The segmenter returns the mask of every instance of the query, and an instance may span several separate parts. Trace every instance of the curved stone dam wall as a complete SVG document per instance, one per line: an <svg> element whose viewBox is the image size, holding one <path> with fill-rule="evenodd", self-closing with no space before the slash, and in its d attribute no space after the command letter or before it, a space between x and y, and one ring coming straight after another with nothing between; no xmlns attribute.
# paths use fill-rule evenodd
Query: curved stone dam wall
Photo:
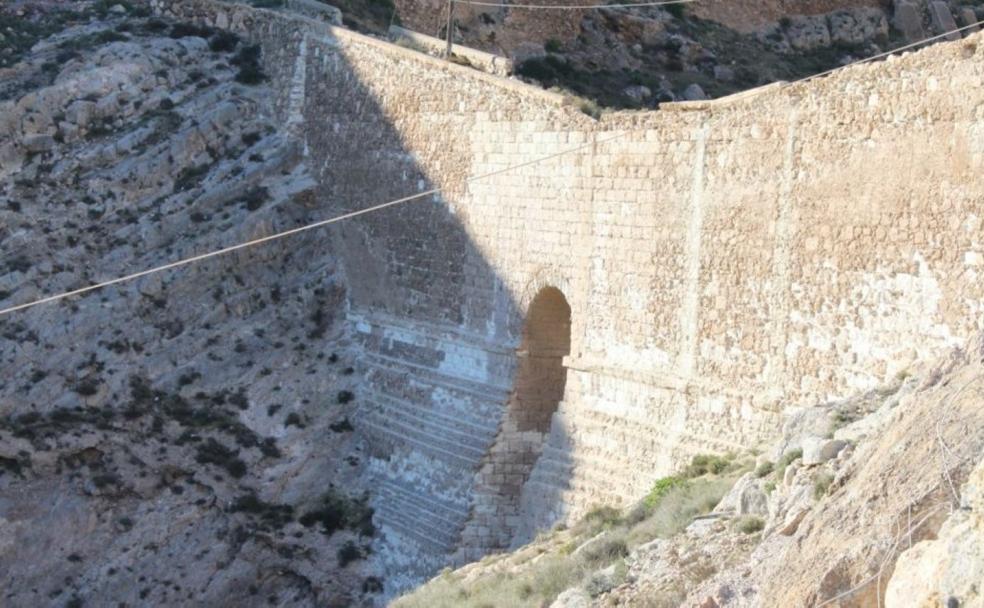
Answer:
<svg viewBox="0 0 984 608"><path fill-rule="evenodd" d="M551 93L438 60L301 16L203 0L158 1L158 9L239 31L262 44L267 69L283 94L278 104L320 178L318 212L325 217L433 190L424 198L336 224L325 241L325 255L338 255L346 269L352 334L364 349L364 412L357 425L373 446L377 512L397 588L444 566L523 542L537 530L581 514L595 504L626 504L695 453L750 447L778 433L784 410L843 397L891 382L908 368L984 328L984 238L984 51L980 35L803 83L771 86L719 101L670 105L655 113L610 113L597 122Z"/></svg>

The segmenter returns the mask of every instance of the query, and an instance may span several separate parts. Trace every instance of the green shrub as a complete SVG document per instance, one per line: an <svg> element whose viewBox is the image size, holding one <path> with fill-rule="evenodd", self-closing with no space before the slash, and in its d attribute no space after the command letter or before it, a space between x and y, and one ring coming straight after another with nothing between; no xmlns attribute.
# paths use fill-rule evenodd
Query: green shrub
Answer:
<svg viewBox="0 0 984 608"><path fill-rule="evenodd" d="M593 598L597 597L612 590L616 585L615 579L603 573L595 573L590 577L585 585L585 589L589 595Z"/></svg>
<svg viewBox="0 0 984 608"><path fill-rule="evenodd" d="M545 50L550 53L559 53L562 49L562 44L559 40L551 38L545 42Z"/></svg>
<svg viewBox="0 0 984 608"><path fill-rule="evenodd" d="M350 563L357 560L363 559L364 555L362 550L352 541L350 540L345 542L341 548L337 552L337 558L339 567L344 568Z"/></svg>
<svg viewBox="0 0 984 608"><path fill-rule="evenodd" d="M333 432L339 433L346 432L350 432L355 430L347 417L340 421L330 424L329 427Z"/></svg>
<svg viewBox="0 0 984 608"><path fill-rule="evenodd" d="M209 48L214 52L232 52L240 42L239 36L231 32L221 30L214 33L209 40Z"/></svg>
<svg viewBox="0 0 984 608"><path fill-rule="evenodd" d="M834 479L834 476L830 473L826 472L822 472L815 477L813 483L813 497L818 500L827 494Z"/></svg>
<svg viewBox="0 0 984 608"><path fill-rule="evenodd" d="M682 19L685 15L686 9L685 5L681 4L674 4L670 5L665 5L663 8L674 17L678 19Z"/></svg>
<svg viewBox="0 0 984 608"><path fill-rule="evenodd" d="M593 536L604 530L609 529L623 522L623 517L621 512L613 507L609 506L596 507L587 513L574 527L574 531L576 535L587 536Z"/></svg>
<svg viewBox="0 0 984 608"><path fill-rule="evenodd" d="M774 471L775 466L771 461L766 461L759 465L755 472L755 476L760 479L769 475Z"/></svg>
<svg viewBox="0 0 984 608"><path fill-rule="evenodd" d="M382 580L377 577L371 576L363 580L362 589L363 593L374 594L382 592L383 588Z"/></svg>
<svg viewBox="0 0 984 608"><path fill-rule="evenodd" d="M267 78L260 65L261 48L255 44L240 48L238 52L231 61L233 65L239 68L239 70L235 77L235 81L249 85L255 85L261 83Z"/></svg>
<svg viewBox="0 0 984 608"><path fill-rule="evenodd" d="M583 113L596 119L600 118L602 112L597 103L591 100L584 100L579 105L579 110Z"/></svg>
<svg viewBox="0 0 984 608"><path fill-rule="evenodd" d="M684 477L693 478L709 474L721 474L731 470L732 465L734 458L709 454L699 454L694 456L691 462L685 469L683 473Z"/></svg>
<svg viewBox="0 0 984 608"><path fill-rule="evenodd" d="M319 507L302 515L298 521L306 527L320 526L321 531L326 535L330 536L339 529L351 529L365 536L371 536L376 532L372 520L373 510L368 506L366 498L352 498L333 489L323 497Z"/></svg>
<svg viewBox="0 0 984 608"><path fill-rule="evenodd" d="M229 512L240 512L252 515L259 521L261 528L270 531L281 528L294 520L294 509L291 505L269 503L259 499L257 495L252 492L238 497L228 509Z"/></svg>
<svg viewBox="0 0 984 608"><path fill-rule="evenodd" d="M243 477L247 471L247 467L244 461L238 458L238 451L228 448L217 441L213 438L209 438L205 443L197 447L196 462L203 464L214 464L223 467L234 478L238 479Z"/></svg>
<svg viewBox="0 0 984 608"><path fill-rule="evenodd" d="M764 529L764 521L759 517L749 516L745 516L736 521L736 527L739 531L745 534L751 534L759 532Z"/></svg>
<svg viewBox="0 0 984 608"><path fill-rule="evenodd" d="M643 503L648 510L650 510L657 505L662 498L672 490L686 484L686 480L678 476L668 476L660 479L655 482L653 487L644 499Z"/></svg>
<svg viewBox="0 0 984 608"><path fill-rule="evenodd" d="M797 449L784 453L776 464L776 468L779 472L779 476L780 478L784 477L786 468L794 461L802 457L802 449Z"/></svg>
<svg viewBox="0 0 984 608"><path fill-rule="evenodd" d="M214 29L209 27L196 25L189 23L175 23L171 28L169 35L171 38L178 39L186 37L199 37L207 40L215 33Z"/></svg>
<svg viewBox="0 0 984 608"><path fill-rule="evenodd" d="M606 566L616 560L627 556L629 551L624 530L614 530L605 533L600 537L592 540L580 550L580 554L585 563L591 566Z"/></svg>

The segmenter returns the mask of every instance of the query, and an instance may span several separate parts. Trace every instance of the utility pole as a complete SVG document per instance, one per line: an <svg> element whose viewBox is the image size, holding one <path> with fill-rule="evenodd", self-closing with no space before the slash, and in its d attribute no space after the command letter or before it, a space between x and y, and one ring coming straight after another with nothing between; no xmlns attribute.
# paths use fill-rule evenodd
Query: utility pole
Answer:
<svg viewBox="0 0 984 608"><path fill-rule="evenodd" d="M453 19L454 4L455 0L448 0L448 14L446 38L446 49L445 58L450 61L452 54L452 41Z"/></svg>

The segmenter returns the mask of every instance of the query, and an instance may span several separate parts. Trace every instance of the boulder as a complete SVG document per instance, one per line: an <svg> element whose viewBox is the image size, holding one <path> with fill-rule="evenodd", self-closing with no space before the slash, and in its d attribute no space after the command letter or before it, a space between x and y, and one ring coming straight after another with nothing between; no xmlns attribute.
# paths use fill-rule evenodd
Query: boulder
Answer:
<svg viewBox="0 0 984 608"><path fill-rule="evenodd" d="M96 115L96 105L94 102L85 100L73 101L65 111L66 120L82 128L84 128L89 125Z"/></svg>
<svg viewBox="0 0 984 608"><path fill-rule="evenodd" d="M735 72L731 68L720 65L716 65L713 70L714 76L716 80L729 83L735 81Z"/></svg>
<svg viewBox="0 0 984 608"><path fill-rule="evenodd" d="M971 474L962 491L962 508L954 511L943 524L935 540L920 541L900 555L886 589L885 604L887 608L940 605L939 598L946 598L946 606L984 606L984 588L980 585L984 577L984 460Z"/></svg>
<svg viewBox="0 0 984 608"><path fill-rule="evenodd" d="M581 587L573 587L558 595L554 602L550 604L550 608L588 608L591 604L591 598Z"/></svg>
<svg viewBox="0 0 984 608"><path fill-rule="evenodd" d="M821 464L837 457L841 450L848 445L846 441L835 439L809 438L803 441L803 465L816 465Z"/></svg>
<svg viewBox="0 0 984 608"><path fill-rule="evenodd" d="M652 92L648 87L641 85L628 86L622 91L623 95L631 100L635 103L641 103L652 97Z"/></svg>
<svg viewBox="0 0 984 608"><path fill-rule="evenodd" d="M949 33L944 37L948 40L952 41L961 39L961 32L956 32L957 26L949 7L946 2L939 0L934 0L929 6L931 21L934 31L939 34Z"/></svg>
<svg viewBox="0 0 984 608"><path fill-rule="evenodd" d="M826 18L822 16L794 16L789 18L789 24L785 30L785 35L793 49L801 51L807 51L830 46L831 42L831 37Z"/></svg>
<svg viewBox="0 0 984 608"><path fill-rule="evenodd" d="M827 435L831 427L831 410L826 407L806 407L804 408L791 408L785 413L786 419L783 425L780 441L773 452L771 460L778 461L786 453L803 447L803 441L809 438Z"/></svg>
<svg viewBox="0 0 984 608"><path fill-rule="evenodd" d="M966 32L971 33L979 31L980 27L978 24L978 18L973 8L969 7L964 7L960 9L959 17L962 25L969 28Z"/></svg>
<svg viewBox="0 0 984 608"><path fill-rule="evenodd" d="M764 483L752 473L745 473L735 484L732 488L718 504L714 511L731 512L738 516L745 515L766 516L768 512L768 497L764 490Z"/></svg>
<svg viewBox="0 0 984 608"><path fill-rule="evenodd" d="M698 84L695 83L688 86L683 93L683 97L685 100L692 101L706 100L707 96L703 90Z"/></svg>
<svg viewBox="0 0 984 608"><path fill-rule="evenodd" d="M916 5L909 2L897 2L895 6L895 11L892 20L892 25L904 35L907 40L912 41L922 40L926 37L923 25L922 15L920 10Z"/></svg>
<svg viewBox="0 0 984 608"><path fill-rule="evenodd" d="M36 134L23 137L22 144L28 152L36 153L50 150L55 147L55 140L51 135L43 134Z"/></svg>

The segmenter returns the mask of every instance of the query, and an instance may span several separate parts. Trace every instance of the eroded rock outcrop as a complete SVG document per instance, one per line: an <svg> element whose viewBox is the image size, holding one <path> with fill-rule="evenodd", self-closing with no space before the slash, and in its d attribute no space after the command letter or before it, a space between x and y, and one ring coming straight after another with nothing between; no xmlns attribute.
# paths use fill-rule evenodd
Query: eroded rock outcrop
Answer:
<svg viewBox="0 0 984 608"><path fill-rule="evenodd" d="M335 260L325 253L324 235L310 234L208 261L179 273L163 272L89 295L10 314L0 319L0 599L4 606L75 605L355 605L371 602L381 583L366 558L374 530L361 488L363 446L349 421L357 396L352 353L340 321L344 294ZM274 105L277 93L265 84L257 48L227 32L154 18L135 8L98 13L82 2L61 31L37 44L21 60L3 71L0 105L0 309L309 222L317 210L300 148L283 133Z"/></svg>
<svg viewBox="0 0 984 608"><path fill-rule="evenodd" d="M890 608L898 607L956 605L969 608L984 606L984 589L980 586L984 578L984 461L975 468L963 488L960 506L952 512L942 526L936 539L915 544L900 555L886 591L885 605Z"/></svg>

